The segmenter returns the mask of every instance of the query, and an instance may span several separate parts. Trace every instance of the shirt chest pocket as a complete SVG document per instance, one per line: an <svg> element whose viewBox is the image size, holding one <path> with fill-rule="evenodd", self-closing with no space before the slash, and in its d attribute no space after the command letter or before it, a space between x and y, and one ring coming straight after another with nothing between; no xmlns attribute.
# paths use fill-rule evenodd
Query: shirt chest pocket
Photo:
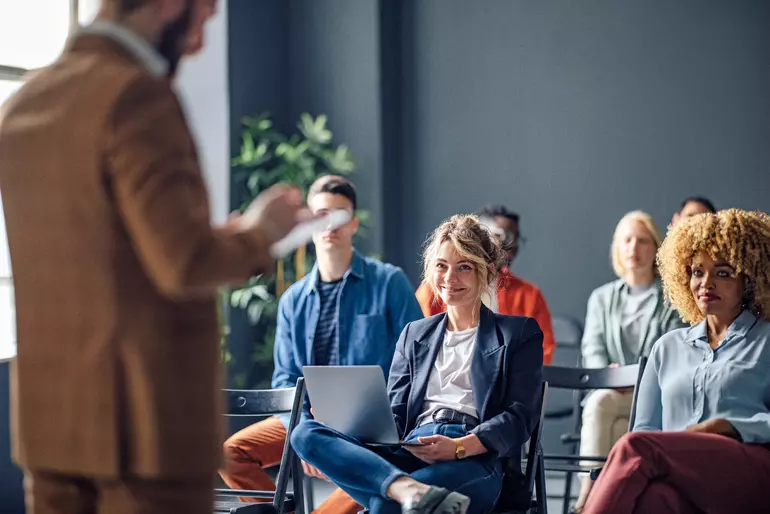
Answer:
<svg viewBox="0 0 770 514"><path fill-rule="evenodd" d="M391 343L387 328L385 316L378 314L372 315L356 315L352 321L349 342L349 351L354 360L348 364L356 365L379 364L382 358L383 352L388 351L392 356L393 348L385 348ZM395 341L391 342L394 346Z"/></svg>
<svg viewBox="0 0 770 514"><path fill-rule="evenodd" d="M717 400L720 407L725 407L746 402L752 402L764 396L767 383L766 376L768 370L760 370L755 362L747 361L727 361L714 371L714 389L717 394Z"/></svg>

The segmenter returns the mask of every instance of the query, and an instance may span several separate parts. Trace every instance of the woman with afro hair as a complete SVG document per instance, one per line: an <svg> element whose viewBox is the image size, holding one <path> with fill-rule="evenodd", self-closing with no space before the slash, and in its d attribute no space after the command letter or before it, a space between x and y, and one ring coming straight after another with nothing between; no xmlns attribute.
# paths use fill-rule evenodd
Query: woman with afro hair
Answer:
<svg viewBox="0 0 770 514"><path fill-rule="evenodd" d="M662 336L654 345L640 385L637 415L633 432L623 437L615 446L588 499L584 513L731 513L769 512L770 477L770 217L762 213L731 209L692 217L673 226L659 250L656 259L667 298L691 327L675 330Z"/></svg>

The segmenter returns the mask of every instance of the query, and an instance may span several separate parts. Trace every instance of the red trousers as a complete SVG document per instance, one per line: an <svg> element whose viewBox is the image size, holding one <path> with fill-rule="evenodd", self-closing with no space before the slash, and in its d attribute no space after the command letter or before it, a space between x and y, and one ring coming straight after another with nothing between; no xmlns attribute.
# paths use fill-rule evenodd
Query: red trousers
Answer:
<svg viewBox="0 0 770 514"><path fill-rule="evenodd" d="M593 487L582 514L610 513L615 514L635 513L646 514L697 514L770 513L770 449L763 445L744 444L724 436L683 432L637 432L626 435L618 441L611 451L607 463Z"/></svg>

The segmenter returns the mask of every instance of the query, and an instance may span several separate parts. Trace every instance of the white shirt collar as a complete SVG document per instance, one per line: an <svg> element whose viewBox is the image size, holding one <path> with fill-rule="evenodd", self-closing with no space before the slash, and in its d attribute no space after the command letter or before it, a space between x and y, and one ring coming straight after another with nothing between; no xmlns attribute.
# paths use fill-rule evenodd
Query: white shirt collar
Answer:
<svg viewBox="0 0 770 514"><path fill-rule="evenodd" d="M120 24L104 20L95 20L93 23L81 29L81 34L86 34L104 36L109 38L119 44L136 58L147 70L151 74L158 77L163 77L168 75L169 63L150 43L133 31Z"/></svg>

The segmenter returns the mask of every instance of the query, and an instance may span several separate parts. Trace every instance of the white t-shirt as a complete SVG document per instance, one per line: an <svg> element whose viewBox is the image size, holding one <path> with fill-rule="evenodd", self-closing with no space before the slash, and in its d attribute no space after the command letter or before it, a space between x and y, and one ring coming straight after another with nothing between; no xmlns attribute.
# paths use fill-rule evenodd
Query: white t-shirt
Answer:
<svg viewBox="0 0 770 514"><path fill-rule="evenodd" d="M427 385L422 414L418 418L417 425L433 422L432 416L435 411L441 408L448 408L474 417L478 417L473 396L471 382L471 365L476 339L477 327L461 331L446 331L443 343L438 353Z"/></svg>

